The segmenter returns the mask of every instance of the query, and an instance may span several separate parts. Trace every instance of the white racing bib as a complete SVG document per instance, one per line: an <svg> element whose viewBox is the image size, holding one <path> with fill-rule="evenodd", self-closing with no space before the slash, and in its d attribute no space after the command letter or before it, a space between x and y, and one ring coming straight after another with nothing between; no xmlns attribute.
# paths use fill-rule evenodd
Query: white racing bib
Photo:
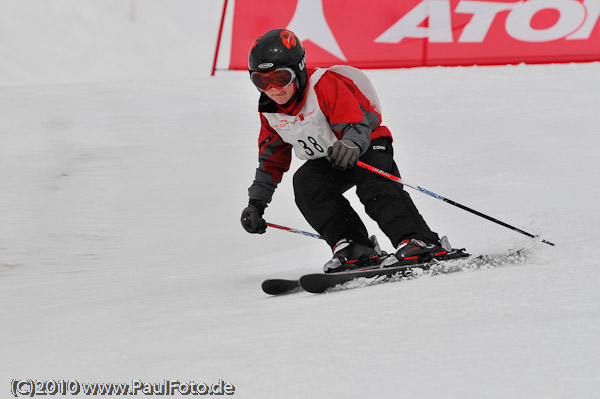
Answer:
<svg viewBox="0 0 600 399"><path fill-rule="evenodd" d="M297 157L304 160L321 158L327 156L327 150L337 139L327 119L320 108L314 87L327 70L331 70L351 79L369 100L376 111L380 113L380 104L372 84L363 72L350 66L334 66L327 69L317 69L310 77L307 89L307 97L305 103L298 114L294 116L281 113L263 113L270 125L286 143L291 144Z"/></svg>
<svg viewBox="0 0 600 399"><path fill-rule="evenodd" d="M287 115L282 113L263 113L270 125L280 136L284 142L292 145L295 153L298 158L305 160L321 158L327 156L327 150L337 139L329 124L328 120L320 109L314 87L326 70L327 69L319 69L310 77L309 84L307 88L307 97L304 105L296 116Z"/></svg>

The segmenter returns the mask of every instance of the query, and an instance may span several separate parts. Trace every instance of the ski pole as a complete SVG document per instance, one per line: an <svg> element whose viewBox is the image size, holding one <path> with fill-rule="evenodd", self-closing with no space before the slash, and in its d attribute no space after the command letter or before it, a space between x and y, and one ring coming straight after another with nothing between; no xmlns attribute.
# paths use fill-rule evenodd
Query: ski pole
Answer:
<svg viewBox="0 0 600 399"><path fill-rule="evenodd" d="M290 232L307 236L320 239L324 239L321 235L314 233L309 232L288 227L282 226L267 222L266 225L269 227L271 227L283 230Z"/></svg>
<svg viewBox="0 0 600 399"><path fill-rule="evenodd" d="M475 210L465 206L419 186L412 185L407 183L400 178L389 173L367 164L361 161L357 161L357 166L368 170L391 180L404 185L452 205L481 217L532 238L537 238L538 236L532 234L510 225L506 223ZM542 239L542 242L555 247L555 244L546 240Z"/></svg>

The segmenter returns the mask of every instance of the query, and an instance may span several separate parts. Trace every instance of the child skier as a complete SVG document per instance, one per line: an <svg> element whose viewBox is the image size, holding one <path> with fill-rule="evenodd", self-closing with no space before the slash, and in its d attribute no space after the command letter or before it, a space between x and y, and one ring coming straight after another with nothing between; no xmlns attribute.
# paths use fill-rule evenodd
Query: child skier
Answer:
<svg viewBox="0 0 600 399"><path fill-rule="evenodd" d="M401 185L354 165L359 160L399 177L399 172L393 158L392 135L388 128L381 125L381 112L376 93L365 75L357 69L347 66L337 66L326 69L307 69L304 47L294 33L283 29L275 29L267 32L256 39L249 52L249 70L251 80L260 92L259 107L261 126L259 137L259 165L249 192L249 205L242 211L241 223L248 233L264 233L267 226L262 216L285 172L290 168L292 149L297 157L306 161L295 173L293 183L296 204L310 225L323 236L333 251L333 258L324 265L324 272L335 272L359 267L374 261L380 254L374 238L369 239L366 227L342 193L355 186L356 192L367 213L387 236L396 249L395 255L398 260L430 261L434 258L443 259L450 247L441 244L438 235L430 229Z"/></svg>

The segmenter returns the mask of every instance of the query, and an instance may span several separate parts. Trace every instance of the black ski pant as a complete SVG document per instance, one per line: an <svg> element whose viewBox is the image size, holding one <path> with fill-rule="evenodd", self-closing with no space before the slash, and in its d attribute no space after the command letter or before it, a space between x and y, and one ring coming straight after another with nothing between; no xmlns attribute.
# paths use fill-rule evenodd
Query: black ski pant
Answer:
<svg viewBox="0 0 600 399"><path fill-rule="evenodd" d="M326 158L307 161L296 171L293 182L296 204L310 225L322 236L332 248L341 238L348 238L360 243L369 244L367 229L344 195L346 191L355 186L357 195L364 206L367 214L375 221L390 240L395 248L404 239L415 238L434 243L440 242L438 235L430 229L418 211L411 198L402 185L357 166L344 171L333 169ZM360 161L400 177L397 166L393 158L393 147L389 138L379 138L371 141L368 151L360 157Z"/></svg>

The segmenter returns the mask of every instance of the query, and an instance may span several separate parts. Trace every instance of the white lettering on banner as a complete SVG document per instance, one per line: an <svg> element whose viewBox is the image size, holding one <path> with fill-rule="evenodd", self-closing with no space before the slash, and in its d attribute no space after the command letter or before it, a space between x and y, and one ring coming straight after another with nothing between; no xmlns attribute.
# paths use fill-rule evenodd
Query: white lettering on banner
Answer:
<svg viewBox="0 0 600 399"><path fill-rule="evenodd" d="M448 0L424 0L399 20L381 35L374 40L378 43L399 43L405 38L426 38L431 42L453 42L450 9L450 4ZM428 27L419 26L428 18Z"/></svg>
<svg viewBox="0 0 600 399"><path fill-rule="evenodd" d="M516 3L514 8L509 14L507 18L505 27L508 34L515 39L526 42L545 42L560 39L574 32L584 21L586 17L586 11L583 5L575 0L531 0L529 1ZM544 29L535 29L531 27L531 20L535 14L544 9L556 9L559 13L559 17L557 22L551 27Z"/></svg>
<svg viewBox="0 0 600 399"><path fill-rule="evenodd" d="M587 16L585 21L583 25L574 33L568 36L566 40L585 40L590 38L593 29L600 18L600 0L585 0L583 4L587 11Z"/></svg>
<svg viewBox="0 0 600 399"><path fill-rule="evenodd" d="M455 10L458 13L474 14L471 20L465 27L458 41L462 43L478 43L483 42L497 14L503 11L512 10L514 3L504 3L480 1L461 1Z"/></svg>
<svg viewBox="0 0 600 399"><path fill-rule="evenodd" d="M597 22L600 18L600 0L586 0L582 3L576 0L534 0L515 2L500 2L463 0L459 2L454 12L474 15L464 28L458 40L461 43L479 43L483 42L493 23L498 14L504 11L509 11L506 21L505 28L508 35L514 39L525 42L546 42L566 38L572 40L584 40L589 38ZM423 0L374 40L378 43L399 43L406 38L425 38L434 43L453 42L452 29L452 20L449 0ZM559 12L559 18L552 26L542 29L536 29L531 26L532 20L537 13L549 9ZM428 18L428 27L420 26Z"/></svg>

